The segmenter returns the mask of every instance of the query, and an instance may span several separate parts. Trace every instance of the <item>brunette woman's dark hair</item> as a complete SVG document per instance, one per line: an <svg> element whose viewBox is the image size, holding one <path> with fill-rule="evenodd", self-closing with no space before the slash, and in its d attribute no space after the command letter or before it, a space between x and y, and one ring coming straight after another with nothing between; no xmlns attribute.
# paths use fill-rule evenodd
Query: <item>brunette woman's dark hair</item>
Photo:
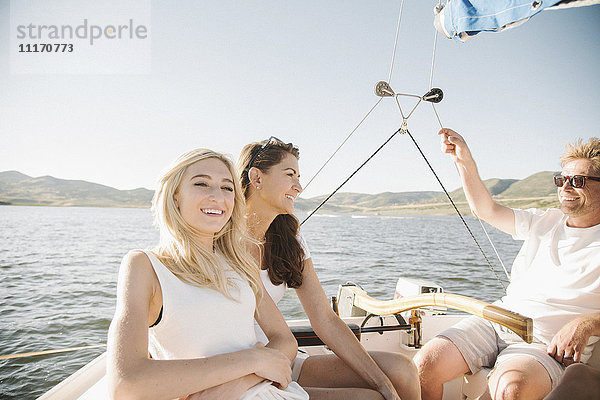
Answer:
<svg viewBox="0 0 600 400"><path fill-rule="evenodd" d="M304 250L297 237L299 232L299 222L296 216L291 214L280 214L271 223L265 235L263 264L267 266L269 278L275 286L285 282L288 287L295 288L300 287L302 283L303 264L305 255ZM237 167L240 174L242 189L245 197L248 198L250 185L249 170L253 167L265 172L282 161L286 154L290 154L299 159L299 150L292 144L283 142L273 137L265 141L248 144L243 148L239 158Z"/></svg>

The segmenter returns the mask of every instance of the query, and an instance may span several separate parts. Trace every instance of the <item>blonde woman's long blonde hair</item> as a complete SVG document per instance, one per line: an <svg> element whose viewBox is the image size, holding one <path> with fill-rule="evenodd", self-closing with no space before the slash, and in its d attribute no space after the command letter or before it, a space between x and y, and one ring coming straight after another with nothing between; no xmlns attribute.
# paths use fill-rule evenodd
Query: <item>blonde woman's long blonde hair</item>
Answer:
<svg viewBox="0 0 600 400"><path fill-rule="evenodd" d="M223 258L232 269L248 281L257 298L260 299L259 278L259 266L248 251L248 244L256 242L247 235L245 220L245 201L237 175L232 162L225 155L206 149L196 149L183 154L175 160L171 166L161 174L152 202L152 209L155 225L160 229L160 243L153 251L162 263L176 276L182 281L196 286L213 288L229 298L234 299L229 292L231 284L226 275L223 264ZM225 225L214 237L214 253L205 249L198 240L198 231L184 220L175 202L175 197L185 172L193 163L210 158L220 159L230 171L234 185L234 205L231 217Z"/></svg>

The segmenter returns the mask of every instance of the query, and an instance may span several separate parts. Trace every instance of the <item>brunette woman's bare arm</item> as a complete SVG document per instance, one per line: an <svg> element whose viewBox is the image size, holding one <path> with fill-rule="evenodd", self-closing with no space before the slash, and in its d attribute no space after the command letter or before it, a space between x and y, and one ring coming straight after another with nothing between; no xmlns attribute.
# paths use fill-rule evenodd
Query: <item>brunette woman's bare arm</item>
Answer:
<svg viewBox="0 0 600 400"><path fill-rule="evenodd" d="M378 391L387 399L400 399L391 381L379 367L360 343L348 327L333 311L330 305L316 274L311 258L304 261L303 283L296 291L306 313L315 332L328 347L374 389Z"/></svg>

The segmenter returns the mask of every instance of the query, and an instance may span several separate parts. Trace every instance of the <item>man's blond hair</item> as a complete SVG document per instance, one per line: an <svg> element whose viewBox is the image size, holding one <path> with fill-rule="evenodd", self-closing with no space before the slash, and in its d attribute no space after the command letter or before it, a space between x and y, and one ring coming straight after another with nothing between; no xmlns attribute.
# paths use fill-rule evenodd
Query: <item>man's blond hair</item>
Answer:
<svg viewBox="0 0 600 400"><path fill-rule="evenodd" d="M568 163L575 160L584 159L591 161L592 173L596 176L600 176L600 139L596 137L591 137L585 144L582 139L578 139L573 143L568 143L564 154L560 159L563 167Z"/></svg>

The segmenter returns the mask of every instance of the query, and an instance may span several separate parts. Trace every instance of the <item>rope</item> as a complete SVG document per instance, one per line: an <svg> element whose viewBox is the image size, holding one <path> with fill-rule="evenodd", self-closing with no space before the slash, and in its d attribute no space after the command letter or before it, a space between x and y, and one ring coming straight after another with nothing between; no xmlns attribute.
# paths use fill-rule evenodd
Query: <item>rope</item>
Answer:
<svg viewBox="0 0 600 400"><path fill-rule="evenodd" d="M396 94L394 97L403 120L402 127L395 132L362 164L340 185L325 199L299 224L302 225L314 214L332 197L368 162L399 132L408 133L408 134L448 198L491 270L502 287L506 291L504 284L498 275L470 228L436 173L412 135L407 128L407 121L421 102L422 97L411 95ZM361 125L377 106L384 97L381 97L346 138L308 182L303 189L306 189L310 184L337 153L346 142ZM402 0L400 8L388 81L388 85L392 78L403 10L404 0ZM419 100L406 117L399 102L398 96L407 96L418 97ZM436 28L435 30L430 73L429 88L433 88L438 33ZM473 214L479 222L503 269L510 282L510 277L506 268L495 246L481 220L474 212ZM442 129L443 125L433 102L432 107L437 120ZM442 4L439 0L438 5Z"/></svg>
<svg viewBox="0 0 600 400"><path fill-rule="evenodd" d="M443 126L440 119L436 109L434 103L431 103L431 104L433 108L433 110L437 119L441 129L443 128Z"/></svg>
<svg viewBox="0 0 600 400"><path fill-rule="evenodd" d="M393 52L388 80L388 84L391 83L391 80L393 72L393 68L394 66L396 53L399 34L402 17L403 8L404 2L404 0L402 0L401 3L397 25L397 26L394 45Z"/></svg>
<svg viewBox="0 0 600 400"><path fill-rule="evenodd" d="M504 271L509 282L510 282L510 276L495 246L486 229L481 219L471 210L472 214L476 217L480 224L486 236L496 255L496 256L500 263Z"/></svg>
<svg viewBox="0 0 600 400"><path fill-rule="evenodd" d="M433 83L434 67L435 63L435 59L437 48L437 41L438 33L437 29L434 29L435 33L434 37L434 41L432 57L431 67L430 76L429 87L431 90ZM441 4L441 0L438 4L438 5Z"/></svg>
<svg viewBox="0 0 600 400"><path fill-rule="evenodd" d="M0 356L0 360L20 358L43 355L54 354L73 351L86 349L97 348L106 346L106 344L101 344L99 345L94 345L77 347L61 349L40 351L34 352L16 354L8 355L4 355Z"/></svg>
<svg viewBox="0 0 600 400"><path fill-rule="evenodd" d="M358 167L355 171L324 200L320 204L302 221L300 225L302 225L315 213L334 195L365 165L398 133L401 132L402 128L400 128L391 135L372 155Z"/></svg>
<svg viewBox="0 0 600 400"><path fill-rule="evenodd" d="M462 216L452 201L442 184L444 191L452 203L458 214L472 236L487 262L490 268L505 291L506 289L492 265L487 258L487 257L479 245ZM509 281L510 281L510 276L494 244L480 218L471 210L472 214L476 217L480 224L484 233L493 249ZM435 61L437 50L438 29L434 29L434 39L430 74L429 87L431 90L433 84ZM432 101L431 105L441 129L443 125L436 109L435 105ZM439 0L438 7L441 6L441 0ZM436 174L436 179L441 183ZM426 160L432 171L433 169ZM422 152L420 153L425 157ZM413 139L413 142L417 143Z"/></svg>
<svg viewBox="0 0 600 400"><path fill-rule="evenodd" d="M358 124L342 142L319 169L310 179L306 185L304 185L303 190L306 190L312 182L349 139L354 133L362 124L377 106L383 98L379 98L379 99L371 109L367 113L361 120ZM393 51L391 62L389 75L388 80L388 85L391 81L394 67L400 28L401 24L404 2L403 0L401 2L398 19Z"/></svg>
<svg viewBox="0 0 600 400"><path fill-rule="evenodd" d="M341 148L362 124L367 118L374 110L379 104L383 98L379 98L379 99L366 114L356 126L331 155L315 174L311 178L305 186L304 184L303 190L305 190L316 177L323 169L336 154Z"/></svg>
<svg viewBox="0 0 600 400"><path fill-rule="evenodd" d="M413 142L433 174L442 188L447 197L469 233L486 261L490 267L490 268L505 291L507 291L503 283L494 269L492 265L487 256L478 242L464 218L455 204L453 200L436 173L412 135L407 129L406 132L409 136Z"/></svg>

